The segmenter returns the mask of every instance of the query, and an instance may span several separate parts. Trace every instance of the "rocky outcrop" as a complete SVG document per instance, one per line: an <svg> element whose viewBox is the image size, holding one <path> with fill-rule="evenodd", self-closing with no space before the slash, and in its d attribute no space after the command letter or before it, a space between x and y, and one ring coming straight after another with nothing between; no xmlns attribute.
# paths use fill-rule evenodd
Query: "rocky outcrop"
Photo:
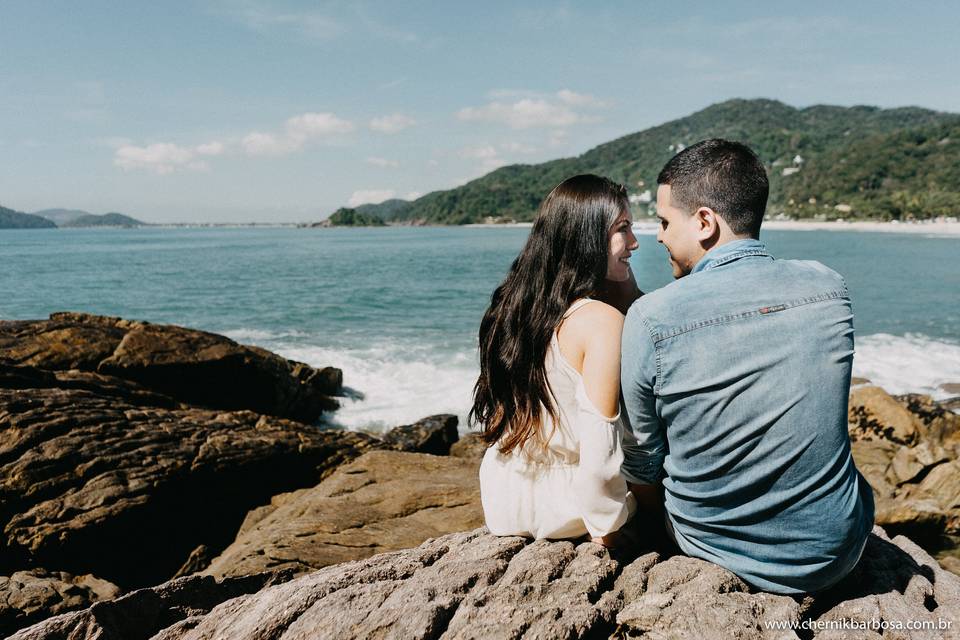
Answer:
<svg viewBox="0 0 960 640"><path fill-rule="evenodd" d="M0 576L0 629L17 629L53 615L87 607L97 601L114 599L122 592L116 585L91 575L74 576L63 572L52 572L41 569L32 569L27 571L16 571L10 577Z"/></svg>
<svg viewBox="0 0 960 640"><path fill-rule="evenodd" d="M849 422L853 453L857 465L874 490L876 505L876 522L893 533L904 533L930 549L950 544L943 535L960 535L960 417L926 396L912 395L893 398L877 387L862 387L851 392Z"/></svg>
<svg viewBox="0 0 960 640"><path fill-rule="evenodd" d="M48 321L0 321L0 364L29 366L48 371L77 371L93 372L136 383L143 388L188 404L210 408L250 411L312 423L324 412L339 406L333 396L341 391L342 373L334 368L315 369L305 364L288 360L260 348L241 345L223 336L171 325L161 325L79 313L54 313Z"/></svg>
<svg viewBox="0 0 960 640"><path fill-rule="evenodd" d="M199 543L221 550L230 542L247 511L270 500L272 495L315 484L334 468L379 444L375 438L357 433L321 430L298 423L247 411L221 412L202 409L169 409L139 406L83 389L0 389L0 514L4 567L40 566L77 573L93 573L127 587L155 584L171 577Z"/></svg>
<svg viewBox="0 0 960 640"><path fill-rule="evenodd" d="M196 386L211 388L243 377L272 376L273 389L294 388L298 374L314 370L209 334L108 318L60 314L48 323L0 323L0 577L9 588L7 609L0 615L0 637L29 621L86 605L102 596L67 576L92 574L110 581L125 591L200 571L235 539L245 517L269 513L272 496L316 485L337 467L374 448L447 449L457 436L455 416L434 416L391 432L390 442L365 434L321 429L304 423L246 410L213 410L211 396L166 383L203 360L220 363L204 370L214 377ZM360 553L329 559L317 566L410 545L453 529L427 526L419 534L371 545ZM309 394L292 403L274 402L274 410L288 413ZM259 406L240 390L234 403ZM452 522L465 529L480 522L455 517ZM202 395L207 408L190 404ZM229 361L238 371L231 379Z"/></svg>
<svg viewBox="0 0 960 640"><path fill-rule="evenodd" d="M616 638L729 639L881 637L880 632L848 631L878 625L931 624L934 631L901 629L881 636L903 638L960 638L960 578L944 571L931 557L903 536L890 540L876 528L861 562L852 575L825 593L801 598L758 592L727 571L708 562L680 556L663 557L652 551L635 558L616 556L594 543L531 541L516 537L494 537L481 529L438 537L415 548L333 566L232 599L199 601L194 591L215 589L211 578L184 578L80 611L55 617L14 634L15 640L153 638L167 640L234 640L346 638ZM791 630L790 625L804 625L815 629Z"/></svg>
<svg viewBox="0 0 960 640"><path fill-rule="evenodd" d="M275 496L269 505L251 512L242 526L236 540L203 571L217 577L246 575L279 568L288 568L299 574L337 563L363 558L386 551L414 547L428 538L475 527L484 523L479 495L478 462L459 458L390 451L373 451L341 467L316 487Z"/></svg>

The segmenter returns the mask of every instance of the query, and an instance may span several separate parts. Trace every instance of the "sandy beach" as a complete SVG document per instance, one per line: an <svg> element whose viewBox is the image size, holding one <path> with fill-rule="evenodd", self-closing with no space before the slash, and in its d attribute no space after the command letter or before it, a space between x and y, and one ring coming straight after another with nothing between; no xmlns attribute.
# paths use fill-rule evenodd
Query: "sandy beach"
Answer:
<svg viewBox="0 0 960 640"><path fill-rule="evenodd" d="M935 221L906 223L870 221L840 222L792 221L769 220L764 222L762 228L768 230L787 230L810 231L820 230L835 231L857 231L895 233L921 234L939 236L960 237L960 222L939 222Z"/></svg>

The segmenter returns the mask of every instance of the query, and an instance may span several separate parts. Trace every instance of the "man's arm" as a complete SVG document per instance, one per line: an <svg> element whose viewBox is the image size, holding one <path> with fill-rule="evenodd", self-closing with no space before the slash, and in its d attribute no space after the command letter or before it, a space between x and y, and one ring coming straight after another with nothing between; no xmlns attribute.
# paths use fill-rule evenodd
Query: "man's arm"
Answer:
<svg viewBox="0 0 960 640"><path fill-rule="evenodd" d="M625 315L630 307L643 293L638 287L634 276L631 269L629 278L624 281L620 281L604 280L601 290L596 298L618 309L621 313Z"/></svg>
<svg viewBox="0 0 960 640"><path fill-rule="evenodd" d="M648 327L635 307L626 317L622 339L621 380L626 427L622 445L625 459L621 470L636 498L639 508L660 509L659 481L663 463L667 450L665 431L656 411L656 398L654 393L657 371L655 347Z"/></svg>

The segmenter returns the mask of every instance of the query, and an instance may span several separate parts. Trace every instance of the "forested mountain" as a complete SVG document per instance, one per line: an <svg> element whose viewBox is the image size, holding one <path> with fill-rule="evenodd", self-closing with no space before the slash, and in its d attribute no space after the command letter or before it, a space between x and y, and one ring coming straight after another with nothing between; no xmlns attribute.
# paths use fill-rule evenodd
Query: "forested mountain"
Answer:
<svg viewBox="0 0 960 640"><path fill-rule="evenodd" d="M65 227L135 227L144 226L143 222L126 215L114 212L100 215L92 214L86 214L59 225Z"/></svg>
<svg viewBox="0 0 960 640"><path fill-rule="evenodd" d="M56 228L56 224L45 218L38 216L17 211L0 206L0 229L17 229L40 228Z"/></svg>
<svg viewBox="0 0 960 640"><path fill-rule="evenodd" d="M627 185L631 193L638 196L648 189L655 195L657 174L667 160L680 149L707 138L720 137L745 142L756 151L767 166L772 188L768 214L804 218L838 218L915 219L960 214L960 115L912 107L891 109L863 106L852 107L820 106L797 109L774 100L736 100L720 103L693 114L595 147L582 155L534 165L508 165L455 189L432 192L402 206L396 201L363 207L363 213L384 219L437 224L459 224L483 221L489 217L525 221L532 219L538 205L551 188L570 175L587 172L604 175ZM645 204L638 203L639 214L647 213Z"/></svg>

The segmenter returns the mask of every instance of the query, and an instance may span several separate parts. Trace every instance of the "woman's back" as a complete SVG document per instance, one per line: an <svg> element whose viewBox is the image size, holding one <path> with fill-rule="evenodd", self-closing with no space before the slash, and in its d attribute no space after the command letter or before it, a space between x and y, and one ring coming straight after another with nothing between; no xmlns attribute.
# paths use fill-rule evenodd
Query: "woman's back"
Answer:
<svg viewBox="0 0 960 640"><path fill-rule="evenodd" d="M610 306L585 298L572 303L551 340L543 365L556 410L557 421L544 410L539 428L540 438L531 438L508 454L502 454L496 444L487 449L480 473L482 499L488 527L494 534L552 538L580 537L588 532L595 537L605 535L620 528L633 512L633 501L619 472L622 455L620 448L621 429L615 389L611 400L610 384L618 388L618 379L591 380L590 371L604 367L611 372L610 354L614 350L619 367L619 329L622 325L622 316Z"/></svg>

